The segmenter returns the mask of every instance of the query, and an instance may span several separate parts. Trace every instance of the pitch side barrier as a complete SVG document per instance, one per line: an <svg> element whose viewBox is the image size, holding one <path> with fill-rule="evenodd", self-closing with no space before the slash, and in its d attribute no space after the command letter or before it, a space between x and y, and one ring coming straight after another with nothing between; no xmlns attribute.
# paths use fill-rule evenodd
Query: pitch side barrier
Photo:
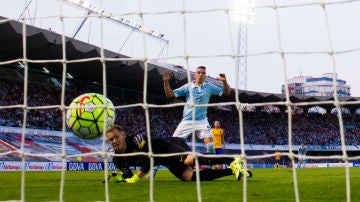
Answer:
<svg viewBox="0 0 360 202"><path fill-rule="evenodd" d="M289 146L287 145L264 145L248 144L244 144L245 150L260 151L274 151L277 149L280 151L289 151ZM341 145L336 146L328 145L313 145L307 144L306 146L309 152L310 151L342 151L341 149ZM345 146L347 151L359 151L360 149L360 145L347 145ZM240 145L238 144L226 144L226 149L229 150L240 150ZM292 150L294 151L298 151L298 150L301 145L292 145ZM202 146L205 144L201 143L196 143L196 146ZM187 144L191 145L191 141Z"/></svg>
<svg viewBox="0 0 360 202"><path fill-rule="evenodd" d="M21 161L0 161L0 171L21 171L25 168L25 171L60 171L64 168L62 162L26 162L23 165ZM104 171L104 162L66 162L66 171ZM347 165L344 163L308 163L304 166L307 168L341 167L345 167ZM273 164L247 164L251 168L273 168ZM348 164L349 167L360 167L360 162L353 162ZM112 162L108 162L108 170L116 170L115 166ZM166 167L162 167L161 170L166 169ZM139 169L138 167L134 169ZM297 164L294 165L297 167Z"/></svg>
<svg viewBox="0 0 360 202"><path fill-rule="evenodd" d="M328 167L326 168L342 167L346 167L346 163L306 163L305 166L305 168L324 168ZM351 167L360 167L360 162L355 162L351 163L348 163L348 166ZM295 165L296 169L298 166L296 163Z"/></svg>
<svg viewBox="0 0 360 202"><path fill-rule="evenodd" d="M22 171L23 169L26 171L61 171L63 168L63 163L61 162L25 162L25 164L24 164L20 161L0 161L0 171ZM104 169L104 162L66 162L66 163L65 167L66 171L103 171ZM108 170L116 170L115 166L112 162L108 162Z"/></svg>

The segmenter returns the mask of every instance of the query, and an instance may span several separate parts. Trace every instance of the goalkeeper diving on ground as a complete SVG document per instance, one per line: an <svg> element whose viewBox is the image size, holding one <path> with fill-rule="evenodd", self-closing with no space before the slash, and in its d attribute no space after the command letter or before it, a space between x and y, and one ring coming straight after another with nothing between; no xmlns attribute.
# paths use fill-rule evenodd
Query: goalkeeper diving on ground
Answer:
<svg viewBox="0 0 360 202"><path fill-rule="evenodd" d="M116 182L137 183L150 169L150 157L143 155L138 155L134 156L114 156L113 161L116 167L121 171L120 174L111 173L107 179L111 182ZM209 181L229 175L235 175L236 180L240 180L242 176L252 177L251 171L243 167L243 160L240 158L225 158L203 157L198 157L199 164L204 165L229 164L229 168L220 170L206 169L199 171L200 181ZM125 135L122 128L118 125L114 125L106 134L108 142L112 147L115 154L123 154L139 152L149 152L149 145L145 136L139 135ZM194 169L195 161L194 157L188 153L180 155L165 157L154 157L154 166L161 165L167 167L172 174L182 181L196 181L196 174ZM183 138L172 137L167 138L151 138L151 146L154 154L166 154L186 152L191 151ZM131 165L141 167L134 175L130 170Z"/></svg>

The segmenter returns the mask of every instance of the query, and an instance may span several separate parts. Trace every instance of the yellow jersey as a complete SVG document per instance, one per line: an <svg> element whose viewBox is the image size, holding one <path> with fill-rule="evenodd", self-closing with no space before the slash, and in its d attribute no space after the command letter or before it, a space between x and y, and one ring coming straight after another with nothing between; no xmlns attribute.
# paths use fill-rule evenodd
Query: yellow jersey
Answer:
<svg viewBox="0 0 360 202"><path fill-rule="evenodd" d="M275 160L280 160L281 158L280 152L278 151L276 151L275 154Z"/></svg>
<svg viewBox="0 0 360 202"><path fill-rule="evenodd" d="M212 128L212 131L213 137L214 146L215 150L217 148L222 148L224 143L223 141L224 135L223 129L219 128Z"/></svg>

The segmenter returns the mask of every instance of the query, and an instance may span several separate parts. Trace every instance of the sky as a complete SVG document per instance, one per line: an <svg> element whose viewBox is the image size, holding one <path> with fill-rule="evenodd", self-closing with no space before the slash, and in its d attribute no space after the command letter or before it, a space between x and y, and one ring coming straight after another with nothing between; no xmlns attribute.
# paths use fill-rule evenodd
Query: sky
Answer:
<svg viewBox="0 0 360 202"><path fill-rule="evenodd" d="M247 62L246 66L247 90L272 93L281 93L281 86L285 81L286 77L306 76L321 77L323 73L336 72L339 79L345 80L351 87L351 96L360 97L360 66L360 28L357 22L360 18L360 0L300 0L255 0L254 23L247 25ZM126 27L108 20L100 20L95 17L89 17L75 38L95 45L102 46L106 49L136 58L144 58L155 59L162 62L183 66L193 71L196 67L202 65L206 66L208 75L215 77L220 73L225 73L231 87L235 88L238 77L242 78L237 70L235 55L237 51L239 23L234 22L232 16L233 0L92 0L88 0L89 3L113 15L122 17L164 34L164 38L168 43L132 30ZM26 0L29 4L28 9L24 12L24 16L34 18L26 22L35 26L72 36L86 14L84 10L68 3L58 0ZM10 6L7 0L0 0L4 6L0 7L0 15L17 20L23 11L24 5L24 0L12 0ZM63 24L59 17L61 14L64 18ZM327 3L323 9L321 2ZM285 53L283 58L280 52ZM333 57L329 52L334 52Z"/></svg>

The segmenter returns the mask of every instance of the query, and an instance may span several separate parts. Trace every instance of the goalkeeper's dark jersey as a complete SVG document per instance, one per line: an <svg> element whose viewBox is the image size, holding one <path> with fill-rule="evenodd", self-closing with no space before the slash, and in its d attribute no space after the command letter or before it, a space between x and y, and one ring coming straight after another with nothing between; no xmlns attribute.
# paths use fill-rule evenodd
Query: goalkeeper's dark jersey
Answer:
<svg viewBox="0 0 360 202"><path fill-rule="evenodd" d="M183 152L190 151L190 149L184 140L180 138L172 137L167 138L151 138L152 149L154 154L165 154ZM112 159L117 168L121 169L125 168L129 168L131 166L137 166L141 167L141 172L147 173L150 169L150 158L148 158L147 154L138 154L140 155L133 156L121 157L117 156ZM183 164L183 160L186 158L187 154L182 154L184 155L165 157L154 157L154 165L162 165L167 167L173 174L180 177L182 173L186 166ZM126 153L145 152L149 152L148 143L146 137L139 135L133 136L127 136L126 139L127 148L125 152ZM116 155L121 153L115 152Z"/></svg>

